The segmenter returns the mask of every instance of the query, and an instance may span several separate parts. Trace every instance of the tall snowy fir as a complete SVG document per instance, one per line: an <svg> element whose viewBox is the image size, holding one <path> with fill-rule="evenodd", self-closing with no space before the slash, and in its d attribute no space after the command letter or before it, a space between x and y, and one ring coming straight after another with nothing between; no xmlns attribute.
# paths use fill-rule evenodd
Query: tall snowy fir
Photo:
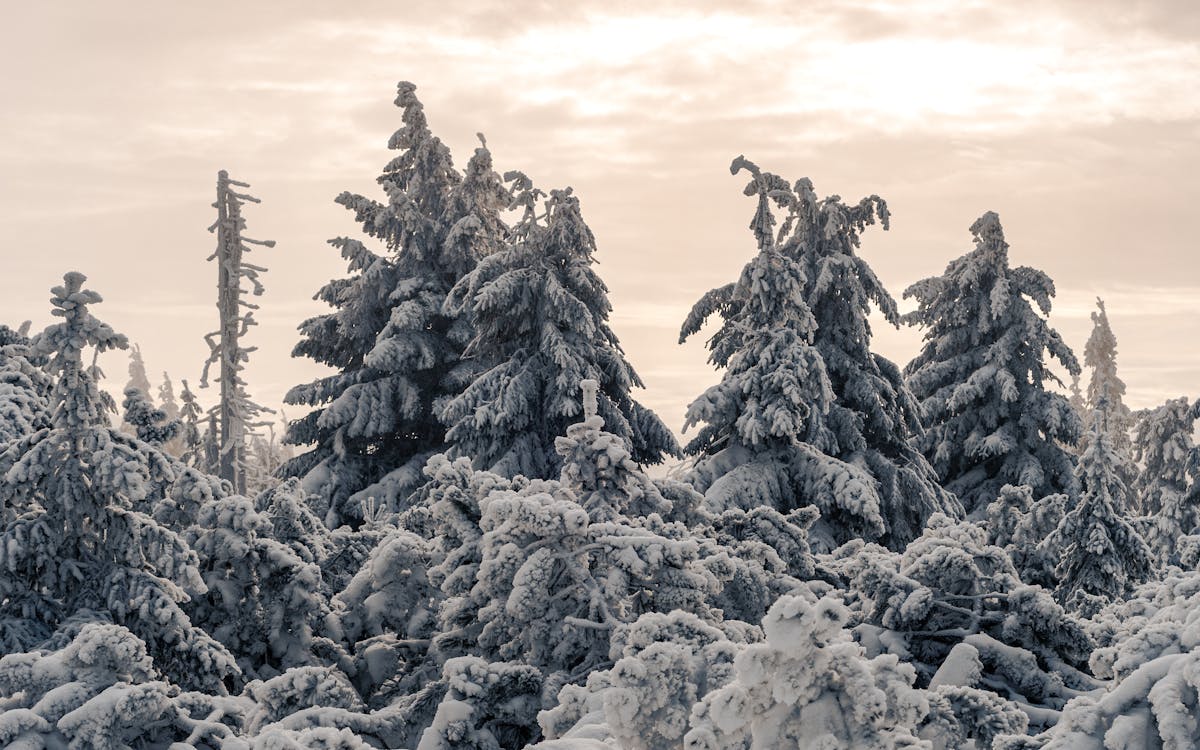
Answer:
<svg viewBox="0 0 1200 750"><path fill-rule="evenodd" d="M921 453L912 447L912 439L922 433L922 422L916 401L896 364L870 350L871 332L868 318L872 305L893 327L901 324L894 300L859 253L862 232L878 220L884 230L890 228L887 204L876 195L865 198L855 205L846 205L835 195L818 200L810 181L805 177L793 185L794 200L789 217L795 226L782 251L798 260L806 277L805 298L817 322L814 344L823 357L835 397L829 420L838 441L838 457L870 472L879 485L881 508L885 523L884 545L899 549L920 535L926 520L937 511L955 517L963 515L958 499L939 485L937 475Z"/></svg>
<svg viewBox="0 0 1200 750"><path fill-rule="evenodd" d="M1065 397L1046 389L1047 382L1061 383L1047 365L1045 355L1056 358L1071 375L1081 371L1073 353L1046 320L1055 290L1051 278L1030 267L1009 268L1008 249L998 215L988 211L971 226L976 248L948 265L943 275L916 282L904 294L917 300L918 308L903 319L925 329L923 350L905 368L909 386L919 400L927 430L917 441L947 488L956 494L972 517L980 516L1005 484L1030 486L1036 498L1076 490L1073 460L1067 449L1078 441L1081 420Z"/></svg>
<svg viewBox="0 0 1200 750"><path fill-rule="evenodd" d="M680 343L696 333L714 313L724 318L721 328L707 341L712 365L725 370L721 382L705 391L688 408L685 429L698 424L702 427L684 450L697 458L690 479L713 509L766 506L785 512L814 503L822 513L814 538L830 548L855 535L875 540L886 532L876 485L870 474L830 456L836 451L837 441L826 423L834 397L822 357L812 344L816 323L804 299L805 278L799 262L780 251L770 202L789 188L782 179L748 164L735 163L735 169L748 168L755 178L746 192L756 197L757 205L751 224L759 253L744 267L738 282L711 291L695 304L681 331Z"/></svg>
<svg viewBox="0 0 1200 750"><path fill-rule="evenodd" d="M205 337L210 347L210 357L205 363L200 382L200 387L207 387L210 365L218 364L219 400L212 410L219 428L217 473L240 493L246 493L245 469L247 441L260 416L266 409L252 401L246 390L246 383L241 375L249 356L257 347L245 346L241 340L251 326L257 325L252 313L259 307L243 297L248 294L258 297L265 290L258 277L266 268L248 262L245 257L253 245L274 247L274 241L250 239L243 234L246 223L241 211L244 203L259 203L259 199L234 188L249 188L248 184L231 179L225 170L218 172L216 209L219 217L208 229L217 234L217 248L208 259L217 261L219 329ZM251 284L250 289L242 289L243 279Z"/></svg>
<svg viewBox="0 0 1200 750"><path fill-rule="evenodd" d="M1116 354L1117 341L1110 325L1103 300L1097 297L1098 312L1091 312L1093 328L1084 348L1084 366L1091 370L1086 396L1086 408L1083 412L1083 427L1077 451L1081 454L1086 450L1093 420L1099 419L1106 423L1112 449L1127 459L1131 459L1132 451L1129 432L1133 426L1132 413L1123 400L1126 390L1125 384L1117 374ZM1127 483L1132 484L1136 474L1129 473L1123 477Z"/></svg>
<svg viewBox="0 0 1200 750"><path fill-rule="evenodd" d="M1193 441L1194 419L1187 397L1179 397L1140 414L1134 430L1133 457L1141 467L1133 487L1142 514L1147 520L1145 535L1160 564L1178 563L1177 547L1182 537L1194 533L1200 526L1200 488L1196 488L1191 476L1196 470L1197 449Z"/></svg>
<svg viewBox="0 0 1200 750"><path fill-rule="evenodd" d="M725 398L715 389L693 404L688 423L707 421L710 425L689 446L689 452L714 452L723 421L739 420L738 429L765 436L773 428L786 444L802 434L810 418L820 427L798 442L812 443L842 462L835 478L829 465L820 472L833 479L834 492L818 492L813 485L804 486L815 473L802 468L791 477L744 468L739 473L755 472L755 486L776 482L785 493L802 492L821 505L838 542L860 535L899 548L918 535L932 512L962 515L958 501L938 485L934 471L909 441L922 430L915 403L894 363L870 351L870 328L866 317L874 304L890 323L899 322L894 302L864 260L856 255L861 231L878 219L887 228L887 205L874 196L849 207L836 196L818 200L807 178L793 185L739 157L730 168L735 175L744 168L754 176L745 193L758 196L758 207L751 225L761 250L774 254L740 283L712 290L695 305L681 332L681 340L697 332L708 317L717 312L726 322L709 343L714 365L731 367ZM818 397L821 387L813 383L807 396L783 383L792 368L777 361L763 325L779 325L794 330L795 339L783 345L785 351L797 343L810 344L822 366L815 382L828 381L827 394ZM736 396L738 372L757 359L758 379L768 380L776 393L748 396L743 407ZM752 296L781 293L798 297L789 320L780 317L778 310L753 310ZM731 468L701 466L696 473L704 489ZM770 205L772 200L787 213L778 231ZM815 370L812 354L806 354L798 374ZM792 266L784 276L766 269L780 269L783 258ZM848 526L831 515L861 517ZM786 412L797 408L812 415L798 419ZM763 286L784 283L777 292ZM786 397L794 403L781 411ZM738 458L727 454L721 464Z"/></svg>
<svg viewBox="0 0 1200 750"><path fill-rule="evenodd" d="M556 477L562 464L554 449L555 440L582 414L578 383L585 378L600 383L599 412L609 431L625 440L636 463L654 464L679 453L673 435L654 413L634 400L629 391L644 385L626 358L607 320L611 310L606 287L593 268L596 240L583 219L579 200L570 189L552 191L548 198L523 175L513 173L514 205L524 211L505 246L485 258L450 291L445 308L450 315L465 315L474 328L474 337L464 352L471 368L464 392L444 403L439 415L447 427L446 440L453 455L471 456L476 466L505 476Z"/></svg>
<svg viewBox="0 0 1200 750"><path fill-rule="evenodd" d="M435 413L435 404L461 389L452 373L471 334L457 315L445 313L443 303L449 290L480 258L494 251L506 230L498 215L508 201L485 144L476 150L463 176L454 168L449 150L430 130L414 85L401 81L395 103L402 111L403 126L389 139L388 147L399 152L378 178L387 202L343 192L336 201L354 212L364 234L381 242L386 250L378 255L358 240L344 237L330 241L348 261L352 277L331 281L315 295L335 308L334 312L305 321L300 328L303 337L293 352L338 369L338 373L291 389L284 401L318 408L290 425L285 440L294 445L316 444L283 466L285 476L305 477L306 485L330 499L329 524L358 523L368 496L384 502L403 498L423 481L420 472L427 458L443 445L445 430Z"/></svg>
<svg viewBox="0 0 1200 750"><path fill-rule="evenodd" d="M192 595L205 593L196 557L183 539L140 510L175 479L169 459L146 443L112 428L90 368L84 365L84 350L90 347L99 352L128 346L125 338L91 315L88 306L101 301L99 294L83 288L84 275L72 272L52 292L53 314L62 319L35 338L34 350L49 358L48 370L56 377L51 427L9 444L0 458L0 500L4 522L0 537L0 628L6 651L34 649L68 620L113 620L129 628L148 645L158 667L179 684L221 693L224 679L239 672L230 654L207 634L192 625L181 607Z"/></svg>
<svg viewBox="0 0 1200 750"><path fill-rule="evenodd" d="M1103 415L1107 406L1102 397L1093 414L1087 448L1080 457L1077 473L1082 492L1078 503L1068 510L1056 529L1042 543L1061 552L1055 572L1058 582L1056 594L1063 603L1089 616L1111 601L1123 598L1153 574L1154 562L1150 548L1124 515L1131 504L1131 490L1124 480L1128 461L1114 448Z"/></svg>

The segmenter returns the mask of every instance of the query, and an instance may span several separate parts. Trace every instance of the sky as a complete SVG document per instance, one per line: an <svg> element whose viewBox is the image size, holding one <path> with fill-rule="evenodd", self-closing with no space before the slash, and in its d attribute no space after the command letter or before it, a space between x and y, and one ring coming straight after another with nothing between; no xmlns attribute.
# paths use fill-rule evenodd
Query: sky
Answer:
<svg viewBox="0 0 1200 750"><path fill-rule="evenodd" d="M1134 409L1200 393L1200 271L1193 226L1200 192L1200 5L1192 0L903 0L803 0L695 3L595 2L407 2L172 3L115 1L9 4L0 37L0 235L7 244L0 284L0 322L49 324L49 290L70 270L82 271L106 301L93 312L139 345L155 383L164 370L195 385L216 320L212 224L216 172L225 168L263 202L245 209L249 236L277 242L249 259L268 268L246 380L257 401L278 408L285 390L327 372L313 361L290 358L299 321L327 310L311 296L346 269L328 238L359 235L351 213L332 202L344 190L380 197L375 178L391 157L386 140L401 124L393 102L397 80L414 81L433 129L463 166L483 132L499 171L521 169L544 189L572 186L596 237L598 270L610 289L613 329L648 388L634 395L679 430L687 404L720 377L707 363L703 335L678 346L679 325L703 292L734 280L756 248L747 226L754 206L727 167L740 154L791 181L807 175L821 195L885 197L892 212L892 229L868 228L861 252L894 296L972 248L968 226L986 210L999 212L1014 264L1040 267L1057 282L1051 321L1081 358L1097 296L1104 298L1119 345L1118 366ZM874 323L874 349L903 365L918 352L922 332ZM127 356L114 352L101 359L113 389L125 385Z"/></svg>

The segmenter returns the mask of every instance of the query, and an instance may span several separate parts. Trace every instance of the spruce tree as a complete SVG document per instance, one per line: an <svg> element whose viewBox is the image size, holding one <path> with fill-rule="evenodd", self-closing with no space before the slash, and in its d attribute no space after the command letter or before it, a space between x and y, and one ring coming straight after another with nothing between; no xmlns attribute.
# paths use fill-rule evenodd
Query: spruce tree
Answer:
<svg viewBox="0 0 1200 750"><path fill-rule="evenodd" d="M129 387L125 391L123 422L133 428L138 439L162 450L165 444L174 439L181 431L183 426L180 420L169 418L164 410L155 407L147 394L137 388Z"/></svg>
<svg viewBox="0 0 1200 750"><path fill-rule="evenodd" d="M922 422L916 400L906 384L898 366L870 349L871 335L868 314L873 306L888 323L899 328L900 320L894 300L859 253L862 232L877 221L887 231L890 215L886 203L875 194L849 206L834 195L818 200L809 179L797 180L789 217L795 228L782 250L800 261L806 280L805 297L817 323L813 344L823 357L835 397L829 419L838 441L838 458L868 470L877 481L886 531L881 542L897 550L920 535L927 519L937 511L958 518L964 511L958 500L939 485L937 475L923 455L912 446L912 438L922 435Z"/></svg>
<svg viewBox="0 0 1200 750"><path fill-rule="evenodd" d="M1084 355L1084 366L1091 368L1091 376L1087 390L1083 424L1078 451L1080 455L1085 451L1092 421L1101 418L1108 427L1112 449L1124 457L1129 458L1132 451L1129 434L1133 421L1131 411L1122 401L1127 387L1117 374L1116 361L1116 338L1109 323L1103 300L1097 297L1098 312L1092 312L1093 329L1085 346ZM1134 473L1123 477L1126 482L1132 484L1136 477ZM1100 412L1099 407L1103 402L1104 410Z"/></svg>
<svg viewBox="0 0 1200 750"><path fill-rule="evenodd" d="M27 436L48 425L50 417L49 403L52 387L52 381L42 368L43 358L35 355L31 349L29 340L24 334L0 324L0 445Z"/></svg>
<svg viewBox="0 0 1200 750"><path fill-rule="evenodd" d="M1192 438L1194 421L1187 397L1179 397L1142 413L1135 426L1133 448L1135 459L1142 467L1133 487L1142 513L1150 519L1146 531L1146 539L1160 564L1177 563L1176 548L1180 538L1193 532L1200 524L1200 493L1195 492L1188 473L1197 448Z"/></svg>
<svg viewBox="0 0 1200 750"><path fill-rule="evenodd" d="M91 369L83 364L86 347L98 352L127 347L127 339L91 315L88 306L101 301L99 294L83 288L84 275L72 272L52 292L53 314L62 319L34 339L34 351L49 358L48 369L55 378L51 427L9 444L0 458L0 498L6 519L0 535L0 621L21 623L30 640L22 646L31 649L67 618L91 612L127 627L148 645L158 667L178 684L221 693L223 680L239 671L228 652L190 622L180 606L192 595L205 593L195 554L182 538L141 511L174 477L169 458L146 443L112 428Z"/></svg>
<svg viewBox="0 0 1200 750"><path fill-rule="evenodd" d="M468 316L476 335L464 352L474 369L474 376L461 394L445 402L440 412L451 454L471 457L476 467L504 475L547 478L557 476L562 462L554 451L555 439L583 414L578 385L583 378L599 381L598 413L610 431L625 441L635 463L651 465L679 452L673 436L657 416L632 398L630 389L644 385L624 355L607 319L611 310L606 286L592 268L595 238L583 219L578 198L569 189L552 191L541 208L538 200L546 196L522 174L509 173L514 182L515 205L525 210L507 245L485 258L453 288L445 303L448 314Z"/></svg>
<svg viewBox="0 0 1200 750"><path fill-rule="evenodd" d="M825 522L837 526L855 515L860 518L834 534L839 542L858 535L900 548L919 534L926 519L934 512L962 515L957 500L939 486L934 471L909 441L921 428L916 405L894 363L871 352L868 313L873 305L892 323L899 322L894 302L865 261L856 254L861 231L878 219L886 229L889 214L885 203L875 195L849 207L834 196L818 201L807 178L791 184L739 157L730 168L734 175L745 168L754 176L745 193L758 196L759 205L751 224L762 252L773 253L774 259L760 259L748 266L740 283L713 290L695 306L681 333L681 340L697 332L708 316L718 312L726 321L710 342L713 364L731 367L724 397L717 390L705 395L717 401L696 401L688 422L710 422L688 450L711 452L724 430L720 423L738 420L738 430L776 431L786 444L795 436L840 460L842 466L854 466L855 482L836 481L859 496L852 501L804 485L822 471L802 470L790 476L744 468L741 473L754 472L756 487L776 485L785 493L805 492L811 498L821 497ZM780 334L764 327L795 328L795 338L781 349L810 343L823 372L816 376L813 354L804 354L805 363L782 363L766 340ZM775 393L747 394L743 412L736 382L750 363ZM752 296L796 295L802 308L781 317L778 310L755 310ZM809 386L807 395L783 382L792 372ZM779 230L770 206L772 201L788 212ZM799 426L810 421L820 428L805 438ZM711 489L712 471L700 470L700 481ZM787 411L811 412L800 420ZM783 398L795 402L781 411ZM870 490L861 488L864 475Z"/></svg>
<svg viewBox="0 0 1200 750"><path fill-rule="evenodd" d="M281 469L285 476L305 477L306 485L330 498L329 526L361 521L363 503L370 498L389 503L401 499L422 482L420 471L429 455L443 445L445 430L435 415L434 404L459 390L453 374L470 333L455 316L442 311L447 292L482 256L492 251L505 230L498 216L507 200L485 144L477 149L463 176L454 168L449 150L431 131L412 83L400 82L396 105L402 109L403 126L391 137L388 147L399 152L377 179L387 197L385 202L344 192L336 202L353 211L365 234L383 243L386 251L376 254L358 240L344 237L330 241L349 262L350 278L331 281L315 295L337 309L300 325L303 338L292 355L306 356L337 369L338 373L291 389L284 401L318 408L290 425L285 441L297 445L316 443L314 448L293 458Z"/></svg>
<svg viewBox="0 0 1200 750"><path fill-rule="evenodd" d="M140 346L135 344L130 349L130 359L128 367L129 379L124 389L134 388L149 396L151 391L151 385L148 378L143 358L141 353Z"/></svg>
<svg viewBox="0 0 1200 750"><path fill-rule="evenodd" d="M1123 515L1123 509L1131 507L1130 490L1123 480L1125 459L1116 451L1111 441L1109 429L1102 417L1107 406L1102 397L1092 416L1087 448L1080 457L1077 473L1082 492L1079 502L1066 513L1056 529L1042 543L1060 552L1055 574L1058 579L1056 594L1060 601L1089 617L1107 602L1123 598L1136 586L1146 581L1153 572L1153 556L1147 544Z"/></svg>
<svg viewBox="0 0 1200 750"><path fill-rule="evenodd" d="M903 320L926 328L923 349L905 369L909 386L919 400L926 423L925 434L916 440L948 489L957 495L968 512L980 516L1005 484L1030 486L1035 497L1076 492L1072 457L1064 447L1077 443L1081 422L1065 397L1046 389L1047 382L1062 383L1047 366L1045 355L1055 358L1073 375L1081 371L1075 356L1046 320L1055 290L1053 281L1041 271L1027 267L1009 268L1007 244L997 214L988 211L971 226L976 248L948 265L943 275L920 281L906 289L904 297L915 297L919 306ZM1035 302L1042 314L1035 312L1030 302Z"/></svg>
<svg viewBox="0 0 1200 750"><path fill-rule="evenodd" d="M826 422L834 397L822 357L812 344L817 323L804 299L805 279L800 263L779 249L787 225L776 235L771 199L785 203L789 188L783 179L745 163L734 162L734 172L747 167L755 177L746 193L757 197L757 206L751 225L759 252L743 269L738 282L711 291L697 302L681 329L680 342L697 333L713 313L723 317L722 327L707 342L713 366L726 369L721 382L705 391L688 407L686 426L703 425L684 451L698 457L690 478L713 510L767 506L784 513L814 503L822 514L813 535L828 548L855 537L877 539L886 532L876 483L867 472L834 458L838 442Z"/></svg>

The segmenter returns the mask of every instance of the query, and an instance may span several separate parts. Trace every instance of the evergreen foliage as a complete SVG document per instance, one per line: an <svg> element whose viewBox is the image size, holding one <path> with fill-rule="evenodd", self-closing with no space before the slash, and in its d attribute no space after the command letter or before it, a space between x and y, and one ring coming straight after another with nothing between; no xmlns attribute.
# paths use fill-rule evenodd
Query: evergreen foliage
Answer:
<svg viewBox="0 0 1200 750"><path fill-rule="evenodd" d="M448 148L431 133L413 84L401 82L395 104L403 110L403 125L390 139L388 147L399 152L377 179L387 196L386 203L343 192L336 201L355 213L364 233L385 245L385 254L372 253L360 240L343 237L331 241L349 262L350 278L331 281L315 295L335 308L334 312L305 321L300 327L303 338L293 353L335 367L338 373L291 389L285 402L319 407L306 417L292 423L285 439L296 446L315 442L315 448L289 461L282 470L286 476L305 477L307 485L330 498L329 526L361 522L363 503L370 497L389 504L403 499L421 482L420 467L445 441L445 430L435 414L436 403L458 392L462 384L453 373L471 334L458 315L444 311L443 302L451 287L502 239L505 228L498 215L508 202L485 144L477 149L463 175L454 168Z"/></svg>
<svg viewBox="0 0 1200 750"><path fill-rule="evenodd" d="M25 437L49 425L50 416L49 403L53 382L41 367L45 362L31 350L29 338L7 326L0 325L0 445Z"/></svg>
<svg viewBox="0 0 1200 750"><path fill-rule="evenodd" d="M1137 585L1147 580L1154 571L1153 558L1149 547L1123 514L1123 509L1130 508L1130 490L1123 480L1123 457L1113 448L1103 418L1093 418L1087 448L1080 457L1077 473L1083 492L1077 504L1068 510L1056 529L1043 542L1061 553L1055 573L1059 583L1056 594L1060 601L1089 616L1107 602L1123 598ZM1103 403L1096 411L1103 414Z"/></svg>
<svg viewBox="0 0 1200 750"><path fill-rule="evenodd" d="M877 218L887 227L887 206L875 196L849 207L836 196L818 201L807 178L793 185L739 157L730 168L734 175L745 168L753 176L745 194L758 197L751 225L760 253L744 269L738 283L709 291L693 308L681 331L681 342L698 331L712 314L720 315L724 323L708 343L711 363L727 370L721 383L707 391L689 407L687 425L706 423L686 451L700 456L694 480L715 507L766 505L784 510L812 502L822 510L821 531L836 543L859 537L901 546L919 534L925 519L935 512L961 514L959 503L938 486L932 469L908 442L921 428L914 403L893 363L870 352L869 307L875 305L895 324L895 304L864 261L856 255L860 232ZM771 203L788 212L779 230Z"/></svg>
<svg viewBox="0 0 1200 750"><path fill-rule="evenodd" d="M1141 413L1134 430L1133 457L1141 467L1134 485L1137 504L1150 520L1146 530L1146 539L1160 564L1179 563L1177 547L1183 537L1195 532L1200 525L1200 492L1195 485L1197 449L1193 440L1194 418L1187 397L1180 397Z"/></svg>
<svg viewBox="0 0 1200 750"><path fill-rule="evenodd" d="M87 307L102 300L97 293L83 288L84 275L71 272L52 291L53 314L62 319L34 339L34 351L49 358L48 369L55 377L51 426L10 444L0 457L0 496L6 521L0 534L0 616L7 634L24 632L23 649L33 648L67 619L86 611L102 613L128 628L146 643L159 668L176 683L221 693L225 677L237 676L238 670L227 650L190 622L181 605L206 591L197 568L197 558L182 538L141 511L175 479L170 460L150 445L111 428L92 372L82 364L86 347L99 352L128 346L125 338L94 317Z"/></svg>
<svg viewBox="0 0 1200 750"><path fill-rule="evenodd" d="M163 409L156 408L146 393L130 386L125 391L123 422L133 428L137 438L160 449L167 443L175 438L183 429L182 423L177 419L171 419Z"/></svg>
<svg viewBox="0 0 1200 750"><path fill-rule="evenodd" d="M917 441L947 488L959 497L967 511L977 518L1005 484L1030 486L1035 497L1077 492L1073 461L1065 446L1075 445L1081 428L1078 416L1064 397L1046 389L1048 382L1062 384L1047 366L1046 355L1057 359L1071 375L1081 370L1072 352L1043 316L1049 314L1055 287L1050 278L1033 267L1009 267L1007 244L997 214L988 211L971 226L976 248L948 265L943 276L925 279L909 287L903 296L915 298L919 307L903 319L925 328L923 351L904 368L910 389L919 399L927 430Z"/></svg>
<svg viewBox="0 0 1200 750"><path fill-rule="evenodd" d="M582 217L579 200L570 189L552 191L548 198L520 173L512 173L515 206L524 211L505 246L485 258L450 291L445 308L450 315L467 315L476 333L463 354L473 363L474 373L462 393L447 401L440 410L451 455L470 456L477 467L507 476L556 477L562 464L554 450L555 441L583 412L578 390L581 379L599 382L598 413L610 432L625 441L635 463L654 464L679 453L672 433L653 413L631 398L631 388L644 386L623 353L608 321L610 306L605 285L592 268L596 240Z"/></svg>

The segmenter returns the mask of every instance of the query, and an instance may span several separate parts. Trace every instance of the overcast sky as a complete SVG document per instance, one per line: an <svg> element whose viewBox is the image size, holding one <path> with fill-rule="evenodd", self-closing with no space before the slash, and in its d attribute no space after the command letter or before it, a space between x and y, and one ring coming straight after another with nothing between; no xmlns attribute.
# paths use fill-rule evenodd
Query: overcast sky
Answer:
<svg viewBox="0 0 1200 750"><path fill-rule="evenodd" d="M472 3L469 12L444 2L266 3L69 2L9 4L0 33L0 234L6 243L0 322L48 324L48 291L68 269L82 271L107 301L94 312L141 346L152 376L196 379L208 349L201 336L216 327L212 223L216 171L225 168L264 202L245 210L250 236L279 243L251 258L269 269L248 377L252 395L277 406L287 388L323 373L313 362L289 359L297 322L324 309L310 298L320 285L346 270L326 239L358 229L350 213L332 202L343 189L379 196L374 179L391 156L385 142L400 123L393 101L397 80L415 82L433 128L463 165L482 131L500 171L522 169L544 189L573 185L598 242L598 269L611 290L614 329L649 388L637 396L678 430L686 404L719 377L707 364L702 338L676 346L679 326L695 298L735 277L754 251L744 174L731 178L728 165L738 153L791 180L808 175L821 195L883 195L894 214L891 232L869 228L861 251L895 296L971 248L968 226L987 209L1000 213L1015 265L1034 265L1053 276L1059 290L1051 320L1081 357L1096 295L1104 297L1119 344L1119 369L1134 408L1200 392L1200 273L1195 227L1200 201L1200 6L1195 0L811 1L700 4L587 2ZM921 333L875 325L875 348L903 365L916 353ZM126 358L118 353L103 361L112 386L124 385Z"/></svg>

